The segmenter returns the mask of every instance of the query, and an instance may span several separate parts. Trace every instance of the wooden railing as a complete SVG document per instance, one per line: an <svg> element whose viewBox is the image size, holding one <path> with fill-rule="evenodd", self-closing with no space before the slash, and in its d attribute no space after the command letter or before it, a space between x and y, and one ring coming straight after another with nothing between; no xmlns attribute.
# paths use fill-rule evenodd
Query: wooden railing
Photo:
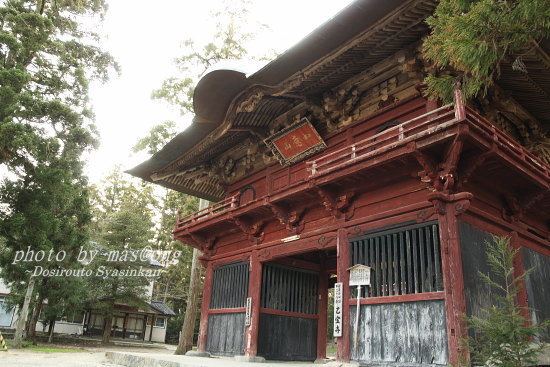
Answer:
<svg viewBox="0 0 550 367"><path fill-rule="evenodd" d="M176 226L176 230L180 229L185 226L189 224L194 223L198 221L218 215L225 212L230 209L237 207L237 195L234 195L227 198L206 208L205 208L193 213L177 219Z"/></svg>
<svg viewBox="0 0 550 367"><path fill-rule="evenodd" d="M306 162L306 167L310 178L329 172L346 165L355 163L360 160L366 159L414 140L421 136L429 134L443 128L447 127L457 121L456 116L457 112L453 109L453 105L447 105L434 110L387 129L367 138L313 160Z"/></svg>
<svg viewBox="0 0 550 367"><path fill-rule="evenodd" d="M466 113L467 119L470 123L469 128L477 132L491 137L493 142L500 150L517 159L524 161L525 163L548 177L550 173L547 165L542 162L539 158L504 133L475 111L469 107L466 107Z"/></svg>
<svg viewBox="0 0 550 367"><path fill-rule="evenodd" d="M313 179L320 176L374 157L422 138L462 123L467 123L471 131L483 136L503 152L542 174L548 178L550 173L546 165L534 155L494 126L493 124L462 103L460 92L456 92L455 104L450 104L416 117L347 146L324 155L316 159L306 162L306 178ZM237 194L194 213L178 219L176 226L176 231L190 224L205 220L234 209L238 207ZM285 191L283 187L280 191Z"/></svg>

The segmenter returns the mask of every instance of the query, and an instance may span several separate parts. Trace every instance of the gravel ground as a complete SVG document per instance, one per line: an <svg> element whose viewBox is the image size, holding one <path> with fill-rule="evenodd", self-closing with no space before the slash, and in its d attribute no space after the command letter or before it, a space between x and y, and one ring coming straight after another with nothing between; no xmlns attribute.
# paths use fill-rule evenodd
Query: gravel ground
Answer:
<svg viewBox="0 0 550 367"><path fill-rule="evenodd" d="M88 352L84 351L80 352L63 353L51 352L40 352L28 350L14 350L12 349L7 352L1 352L0 357L0 366L4 367L26 367L57 366L86 367L109 366L118 366L108 362L105 356L105 352Z"/></svg>
<svg viewBox="0 0 550 367"><path fill-rule="evenodd" d="M81 345L83 344L67 345L62 345L40 344L40 346L56 348L63 348L78 349L80 352L45 352L22 349L10 349L6 352L0 351L0 367L40 367L44 366L48 367L52 366L59 367L92 367L105 366L120 367L117 365L110 363L105 356L105 351L116 351L132 353L133 352L163 354L173 354L176 346L163 346L155 347L149 346L141 348L138 346L131 346L123 347L117 346Z"/></svg>

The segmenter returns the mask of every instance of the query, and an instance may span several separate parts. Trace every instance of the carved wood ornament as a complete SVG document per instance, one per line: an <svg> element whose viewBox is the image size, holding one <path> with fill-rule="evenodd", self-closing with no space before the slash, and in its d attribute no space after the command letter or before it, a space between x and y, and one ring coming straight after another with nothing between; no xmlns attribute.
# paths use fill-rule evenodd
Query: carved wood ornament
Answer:
<svg viewBox="0 0 550 367"><path fill-rule="evenodd" d="M214 250L214 246L218 239L216 236L211 236L205 237L196 233L187 232L187 239L194 244L193 248L194 247L198 249L205 254L209 255L213 254Z"/></svg>
<svg viewBox="0 0 550 367"><path fill-rule="evenodd" d="M458 168L458 164L462 153L464 134L458 134L451 143L448 144L444 157L440 163L439 163L431 156L417 149L413 152L415 157L423 169L419 174L421 181L427 183L432 190L442 192L449 193L454 192L459 185ZM467 176L471 175L471 171ZM479 165L478 163L474 168Z"/></svg>
<svg viewBox="0 0 550 367"><path fill-rule="evenodd" d="M432 156L415 148L413 155L424 170L418 173L422 182L426 183L428 187L432 192L428 196L428 200L433 204L433 210L425 209L418 212L417 217L417 222L422 222L427 220L435 214L444 215L446 214L449 203L453 203L453 214L457 216L464 213L469 207L474 194L467 192L460 192L464 183L466 182L476 168L480 166L491 153L491 151L469 160L465 161L461 161L467 129L467 127L461 127L461 129L454 139L447 144L443 157L439 162Z"/></svg>
<svg viewBox="0 0 550 367"><path fill-rule="evenodd" d="M355 191L349 191L344 193L336 194L325 188L317 187L316 190L320 197L325 208L335 219L339 219L344 216L347 221L352 218L354 214L355 210L355 206L353 204L353 200L356 194Z"/></svg>
<svg viewBox="0 0 550 367"><path fill-rule="evenodd" d="M236 218L232 218L233 221L237 226L247 237L248 241L252 242L255 246L259 244L263 241L265 233L264 233L263 229L266 223L266 220L260 220L250 223L244 219L234 217Z"/></svg>
<svg viewBox="0 0 550 367"><path fill-rule="evenodd" d="M547 189L515 195L510 194L504 195L502 199L503 203L503 207L501 213L503 219L511 223L515 223L522 219L523 215L537 202L541 200L546 196L550 194L550 190L548 189Z"/></svg>
<svg viewBox="0 0 550 367"><path fill-rule="evenodd" d="M305 208L293 209L289 209L286 205L282 204L268 203L269 206L276 217L282 225L284 225L288 232L292 234L299 234L303 229L306 223L302 220L305 213Z"/></svg>

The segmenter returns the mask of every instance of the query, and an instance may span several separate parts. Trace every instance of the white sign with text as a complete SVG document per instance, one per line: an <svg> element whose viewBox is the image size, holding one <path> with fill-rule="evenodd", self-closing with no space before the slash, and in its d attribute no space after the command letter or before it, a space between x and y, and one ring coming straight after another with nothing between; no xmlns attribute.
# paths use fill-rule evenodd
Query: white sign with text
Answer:
<svg viewBox="0 0 550 367"><path fill-rule="evenodd" d="M246 302L245 321L245 326L250 326L251 322L251 312L252 298L250 297L248 297Z"/></svg>
<svg viewBox="0 0 550 367"><path fill-rule="evenodd" d="M335 283L334 290L334 322L333 337L342 337L343 317L343 283Z"/></svg>

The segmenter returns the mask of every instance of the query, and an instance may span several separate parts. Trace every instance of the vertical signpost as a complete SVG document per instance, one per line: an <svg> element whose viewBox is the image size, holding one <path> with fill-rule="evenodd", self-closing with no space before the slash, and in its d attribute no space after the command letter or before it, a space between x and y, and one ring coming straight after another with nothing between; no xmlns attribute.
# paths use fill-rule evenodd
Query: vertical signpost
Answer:
<svg viewBox="0 0 550 367"><path fill-rule="evenodd" d="M357 351L358 339L358 335L360 311L361 286L369 286L370 282L371 268L367 266L361 264L357 264L348 269L350 273L349 284L351 286L357 286L357 305L355 323L354 346ZM368 292L365 293L367 296Z"/></svg>
<svg viewBox="0 0 550 367"><path fill-rule="evenodd" d="M251 311L252 301L252 297L248 297L246 301L245 318L245 326L250 326L251 324Z"/></svg>
<svg viewBox="0 0 550 367"><path fill-rule="evenodd" d="M342 331L343 321L342 317L343 299L343 283L335 283L334 290L334 314L333 337L342 337Z"/></svg>

